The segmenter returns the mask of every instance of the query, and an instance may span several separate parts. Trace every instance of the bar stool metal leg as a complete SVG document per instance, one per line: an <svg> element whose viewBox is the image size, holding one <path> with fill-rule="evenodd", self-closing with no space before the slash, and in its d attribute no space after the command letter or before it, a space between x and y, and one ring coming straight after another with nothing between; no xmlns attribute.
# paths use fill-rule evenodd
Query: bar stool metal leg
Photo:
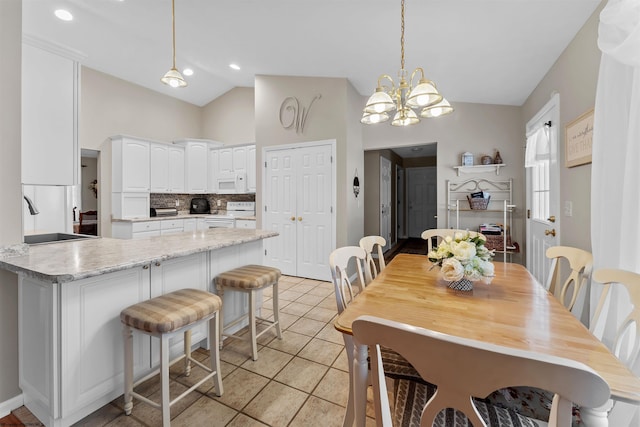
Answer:
<svg viewBox="0 0 640 427"><path fill-rule="evenodd" d="M220 325L222 309L221 308L217 315L209 320L209 332L210 352L210 368L217 373L213 378L214 382L215 392L218 397L222 396L224 391L220 371L221 373L220 367L219 346L215 344L215 340L220 337L221 329Z"/></svg>
<svg viewBox="0 0 640 427"><path fill-rule="evenodd" d="M190 376L191 368L191 330L184 331L184 349L185 359L184 372L185 376Z"/></svg>
<svg viewBox="0 0 640 427"><path fill-rule="evenodd" d="M161 399L162 421L163 427L170 427L170 405L169 382L169 335L163 334L160 339L161 343L160 350L160 364L161 386Z"/></svg>
<svg viewBox="0 0 640 427"><path fill-rule="evenodd" d="M272 290L273 313L277 337L280 341L282 338L281 328L279 320L279 304L278 281L273 285Z"/></svg>

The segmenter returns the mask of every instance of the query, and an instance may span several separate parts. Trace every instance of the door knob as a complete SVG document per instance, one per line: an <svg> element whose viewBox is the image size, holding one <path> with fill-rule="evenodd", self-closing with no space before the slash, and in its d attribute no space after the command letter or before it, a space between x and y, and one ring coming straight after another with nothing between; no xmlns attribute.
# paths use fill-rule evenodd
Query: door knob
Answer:
<svg viewBox="0 0 640 427"><path fill-rule="evenodd" d="M556 236L556 232L555 229L550 229L552 230L545 230L545 235L550 235L554 237Z"/></svg>
<svg viewBox="0 0 640 427"><path fill-rule="evenodd" d="M295 221L295 216L293 216L289 219L292 221Z"/></svg>
<svg viewBox="0 0 640 427"><path fill-rule="evenodd" d="M552 215L552 217L551 215L548 219L547 217L547 221L554 223L555 223L556 219L556 217Z"/></svg>
<svg viewBox="0 0 640 427"><path fill-rule="evenodd" d="M302 217L298 217L298 221L302 221L303 218Z"/></svg>

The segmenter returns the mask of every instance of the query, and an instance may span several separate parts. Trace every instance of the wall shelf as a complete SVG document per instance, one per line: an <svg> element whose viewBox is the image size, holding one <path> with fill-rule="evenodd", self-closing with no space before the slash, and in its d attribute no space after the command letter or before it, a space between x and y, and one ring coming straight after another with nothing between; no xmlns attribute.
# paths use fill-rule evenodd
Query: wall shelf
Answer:
<svg viewBox="0 0 640 427"><path fill-rule="evenodd" d="M501 166L505 168L506 164L491 164L489 165L484 165L462 166L454 166L453 168L457 170L457 174L459 177L461 172L466 174L471 173L480 173L495 172L496 175L499 175Z"/></svg>

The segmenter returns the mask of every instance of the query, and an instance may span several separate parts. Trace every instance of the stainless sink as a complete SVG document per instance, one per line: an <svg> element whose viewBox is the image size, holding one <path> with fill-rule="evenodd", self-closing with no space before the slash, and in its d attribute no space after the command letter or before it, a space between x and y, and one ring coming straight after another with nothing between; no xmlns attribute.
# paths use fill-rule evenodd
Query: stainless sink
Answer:
<svg viewBox="0 0 640 427"><path fill-rule="evenodd" d="M38 244L52 243L59 242L93 238L97 238L97 236L78 234L56 233L44 233L46 234L28 235L24 236L24 242L31 245Z"/></svg>

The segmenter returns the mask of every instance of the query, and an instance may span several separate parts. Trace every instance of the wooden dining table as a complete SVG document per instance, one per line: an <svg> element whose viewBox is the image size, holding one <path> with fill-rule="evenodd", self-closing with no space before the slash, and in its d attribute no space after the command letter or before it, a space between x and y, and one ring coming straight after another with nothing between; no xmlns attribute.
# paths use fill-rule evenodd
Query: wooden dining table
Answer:
<svg viewBox="0 0 640 427"><path fill-rule="evenodd" d="M640 380L617 358L576 318L520 264L494 262L495 275L491 283L475 282L472 291L456 291L447 287L447 283L439 277L439 268L434 268L425 255L398 254L386 267L348 306L335 320L335 328L349 338L346 342L354 342L354 351L348 351L352 379L350 395L354 400L356 425L364 426L366 421L367 349L351 339L353 321L361 315L371 315L452 335L498 345L572 359L590 367L603 377L610 386L612 398L634 404L640 404ZM590 416L601 419L597 424L606 426L606 414L588 411ZM354 411L348 407L345 425L351 425Z"/></svg>

